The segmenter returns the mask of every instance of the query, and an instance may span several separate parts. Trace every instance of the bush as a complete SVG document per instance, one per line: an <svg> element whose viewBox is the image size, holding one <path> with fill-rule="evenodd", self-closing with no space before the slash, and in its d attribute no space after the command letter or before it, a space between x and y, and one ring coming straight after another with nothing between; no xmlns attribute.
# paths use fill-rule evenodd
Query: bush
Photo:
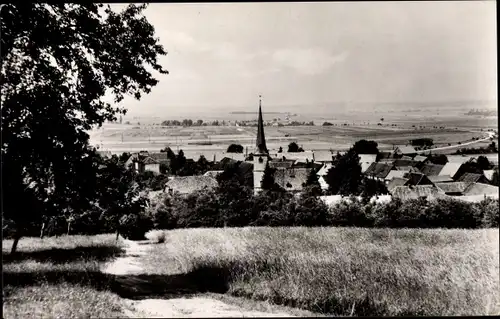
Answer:
<svg viewBox="0 0 500 319"><path fill-rule="evenodd" d="M475 204L476 209L478 214L478 219L481 227L488 228L499 228L499 203L498 199L485 198L484 200L480 202Z"/></svg>
<svg viewBox="0 0 500 319"><path fill-rule="evenodd" d="M332 226L359 227L367 227L373 224L369 217L365 213L364 208L360 201L353 197L346 200L345 199L334 205L330 210L331 215L329 221Z"/></svg>
<svg viewBox="0 0 500 319"><path fill-rule="evenodd" d="M153 229L155 230L151 230L146 233L145 236L148 240L154 243L164 243L166 239L166 236L165 231L161 230Z"/></svg>
<svg viewBox="0 0 500 319"><path fill-rule="evenodd" d="M147 216L143 214L129 214L121 217L119 222L120 224L120 234L125 238L131 240L141 240L145 239L145 234L153 228L153 221Z"/></svg>

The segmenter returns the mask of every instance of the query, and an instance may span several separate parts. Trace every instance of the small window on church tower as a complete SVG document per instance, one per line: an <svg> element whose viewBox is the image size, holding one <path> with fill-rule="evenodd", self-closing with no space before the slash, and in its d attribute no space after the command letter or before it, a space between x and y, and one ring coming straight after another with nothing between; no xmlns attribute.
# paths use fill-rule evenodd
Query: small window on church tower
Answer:
<svg viewBox="0 0 500 319"><path fill-rule="evenodd" d="M261 157L259 157L259 162L262 163L263 162L263 158Z"/></svg>

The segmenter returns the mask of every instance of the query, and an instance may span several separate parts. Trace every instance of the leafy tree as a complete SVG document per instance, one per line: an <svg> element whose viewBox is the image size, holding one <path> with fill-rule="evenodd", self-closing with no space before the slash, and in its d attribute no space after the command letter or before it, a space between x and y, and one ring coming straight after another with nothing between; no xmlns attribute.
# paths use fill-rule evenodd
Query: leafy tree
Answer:
<svg viewBox="0 0 500 319"><path fill-rule="evenodd" d="M325 122L321 125L324 126L333 126L333 124L329 122Z"/></svg>
<svg viewBox="0 0 500 319"><path fill-rule="evenodd" d="M361 175L361 167L359 163L359 157L352 147L344 156L337 154L334 158L332 168L327 172L326 181L329 186L329 192L333 194L348 195L357 195L360 193Z"/></svg>
<svg viewBox="0 0 500 319"><path fill-rule="evenodd" d="M118 238L121 228L121 222L125 216L132 215L138 215L144 208L147 204L148 200L146 196L143 192L146 187L143 183L137 183L137 175L134 171L126 169L123 162L118 161L120 160L114 155L110 158L104 160L98 171L98 175L99 181L97 190L99 194L98 205L102 210L101 219L113 227L116 232Z"/></svg>
<svg viewBox="0 0 500 319"><path fill-rule="evenodd" d="M485 170L489 170L491 167L492 166L490 162L487 157L483 156L479 156L477 160L477 164L480 169Z"/></svg>
<svg viewBox="0 0 500 319"><path fill-rule="evenodd" d="M365 202L370 200L373 196L380 195L384 195L389 194L389 192L385 184L381 181L364 177L362 180L361 189L361 195L365 201Z"/></svg>
<svg viewBox="0 0 500 319"><path fill-rule="evenodd" d="M196 121L196 125L198 126L202 126L203 124L203 120L199 119Z"/></svg>
<svg viewBox="0 0 500 319"><path fill-rule="evenodd" d="M307 179L303 186L304 188L304 193L306 193L310 195L311 196L320 196L322 193L321 186L319 182L319 179L316 173L315 169L311 169L310 171Z"/></svg>
<svg viewBox="0 0 500 319"><path fill-rule="evenodd" d="M442 154L432 154L428 156L429 161L433 164L444 165L447 163L448 163L448 159L446 155Z"/></svg>
<svg viewBox="0 0 500 319"><path fill-rule="evenodd" d="M272 190L274 189L276 184L275 182L274 175L276 171L276 169L275 168L271 168L267 162L267 164L265 168L261 183L261 186L262 190Z"/></svg>
<svg viewBox="0 0 500 319"><path fill-rule="evenodd" d="M288 152L304 152L304 151L301 147L300 148L296 142L291 142L288 146Z"/></svg>
<svg viewBox="0 0 500 319"><path fill-rule="evenodd" d="M139 100L144 93L149 93L158 82L152 75L151 70L164 74L168 73L157 63L157 57L167 54L155 37L153 26L141 15L146 5L130 5L119 14L101 4L60 4L30 3L21 5L8 4L2 7L1 38L1 70L0 81L2 112L1 130L2 136L3 213L18 226L12 249L14 253L27 224L39 219L43 211L38 207L42 204L53 203L59 214L65 208L71 211L81 210L82 203L90 203L95 196L92 177L88 182L88 176L95 176L94 153L88 146L89 137L86 131L107 121L116 121L117 115L126 114L125 108L115 107L103 100L106 93L110 94L116 103L122 101L125 95L130 95ZM23 198L22 205L18 198Z"/></svg>
<svg viewBox="0 0 500 319"><path fill-rule="evenodd" d="M227 153L243 153L243 146L238 144L231 144L227 149Z"/></svg>
<svg viewBox="0 0 500 319"><path fill-rule="evenodd" d="M353 147L355 152L358 154L377 154L379 153L378 146L377 142L365 140L364 139L356 142L355 143Z"/></svg>
<svg viewBox="0 0 500 319"><path fill-rule="evenodd" d="M283 151L283 149L280 145L278 152L278 153L282 153Z"/></svg>

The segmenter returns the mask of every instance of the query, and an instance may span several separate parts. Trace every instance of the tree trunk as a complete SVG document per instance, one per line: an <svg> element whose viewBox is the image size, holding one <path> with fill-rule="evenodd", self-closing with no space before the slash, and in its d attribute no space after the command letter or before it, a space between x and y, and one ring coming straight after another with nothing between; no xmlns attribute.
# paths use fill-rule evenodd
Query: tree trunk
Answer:
<svg viewBox="0 0 500 319"><path fill-rule="evenodd" d="M119 231L117 228L116 233L116 241L118 241L119 237Z"/></svg>
<svg viewBox="0 0 500 319"><path fill-rule="evenodd" d="M16 252L19 240L20 240L21 236L20 234L16 233L13 244L11 250L11 254L14 254Z"/></svg>
<svg viewBox="0 0 500 319"><path fill-rule="evenodd" d="M45 223L46 222L42 223L40 234L40 239L43 239L45 233L45 229L46 225Z"/></svg>
<svg viewBox="0 0 500 319"><path fill-rule="evenodd" d="M71 225L71 221L68 221L67 231L67 235L70 235Z"/></svg>

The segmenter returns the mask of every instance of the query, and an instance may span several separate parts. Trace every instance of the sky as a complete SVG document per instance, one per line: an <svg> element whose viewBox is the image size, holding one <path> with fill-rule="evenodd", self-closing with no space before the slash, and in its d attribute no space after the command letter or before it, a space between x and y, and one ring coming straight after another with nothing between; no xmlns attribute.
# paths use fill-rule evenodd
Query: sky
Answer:
<svg viewBox="0 0 500 319"><path fill-rule="evenodd" d="M154 114L158 115L212 112L218 110L256 110L260 93L263 97L263 107L274 110L291 105L301 105L310 110L334 103L439 102L466 100L497 100L496 15L495 1L444 1L404 2L245 3L221 3L201 4L153 3L143 13L155 28L157 36L169 54L159 60L171 74L158 76L159 84L139 102L129 97L121 104L129 109L129 114ZM126 5L114 4L117 10Z"/></svg>

